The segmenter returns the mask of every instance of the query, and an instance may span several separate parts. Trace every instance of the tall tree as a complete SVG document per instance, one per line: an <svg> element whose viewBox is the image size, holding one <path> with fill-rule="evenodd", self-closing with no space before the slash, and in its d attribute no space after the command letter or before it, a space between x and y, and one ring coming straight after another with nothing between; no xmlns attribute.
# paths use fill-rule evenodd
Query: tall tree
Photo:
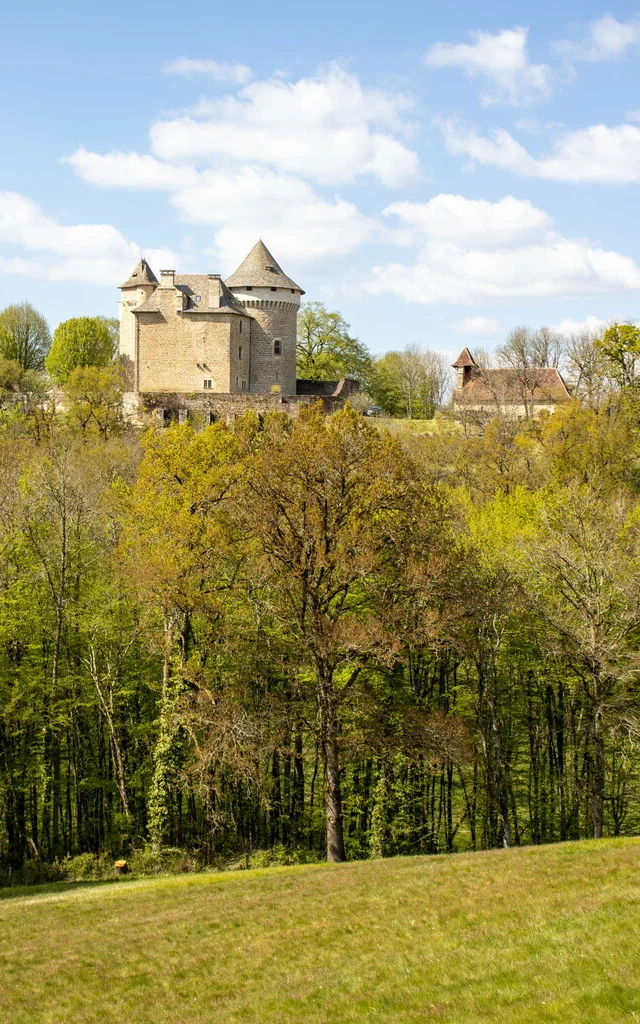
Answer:
<svg viewBox="0 0 640 1024"><path fill-rule="evenodd" d="M104 319L99 317L80 317L65 321L58 325L54 334L52 345L45 361L46 369L52 379L58 384L64 384L76 367L106 367L113 359L113 340L112 333Z"/></svg>
<svg viewBox="0 0 640 1024"><path fill-rule="evenodd" d="M327 858L337 862L345 859L340 742L343 717L363 668L374 653L394 648L391 636L380 627L393 590L391 580L402 561L400 550L415 533L410 522L420 523L420 543L431 544L438 500L421 484L401 448L349 408L328 419L316 408L302 414L292 427L282 418L273 418L243 477L237 505L240 521L254 544L249 586L264 585L266 602L298 648L301 666L309 665L317 711L318 740L324 774ZM421 514L427 504L431 513Z"/></svg>
<svg viewBox="0 0 640 1024"><path fill-rule="evenodd" d="M301 379L336 380L346 377L354 377L366 386L371 368L371 355L364 344L350 335L350 326L338 311L329 311L321 302L308 302L302 304L298 318L297 335L297 373Z"/></svg>
<svg viewBox="0 0 640 1024"><path fill-rule="evenodd" d="M6 359L15 361L25 370L41 370L52 340L46 318L27 302L10 305L0 312L0 355Z"/></svg>
<svg viewBox="0 0 640 1024"><path fill-rule="evenodd" d="M597 343L597 347L602 354L609 368L611 375L621 388L637 388L640 366L640 328L633 324L624 323L620 324L614 323L607 329Z"/></svg>
<svg viewBox="0 0 640 1024"><path fill-rule="evenodd" d="M369 389L375 401L390 415L403 415L407 417L432 418L436 410L445 400L450 387L451 373L447 360L439 353L412 345L401 351L387 353L374 363Z"/></svg>

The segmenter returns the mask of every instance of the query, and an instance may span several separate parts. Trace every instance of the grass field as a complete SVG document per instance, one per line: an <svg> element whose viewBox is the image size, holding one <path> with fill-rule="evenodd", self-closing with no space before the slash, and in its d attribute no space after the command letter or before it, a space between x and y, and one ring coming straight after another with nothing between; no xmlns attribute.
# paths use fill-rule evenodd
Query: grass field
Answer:
<svg viewBox="0 0 640 1024"><path fill-rule="evenodd" d="M640 840L626 839L435 858L404 858L330 866L326 865L54 887L44 890L2 890L0 902L0 1021L15 1024L44 1021L48 1024L246 1022L268 1024L345 1024L356 1021L407 1024L419 1022L581 1022L640 1021Z"/></svg>

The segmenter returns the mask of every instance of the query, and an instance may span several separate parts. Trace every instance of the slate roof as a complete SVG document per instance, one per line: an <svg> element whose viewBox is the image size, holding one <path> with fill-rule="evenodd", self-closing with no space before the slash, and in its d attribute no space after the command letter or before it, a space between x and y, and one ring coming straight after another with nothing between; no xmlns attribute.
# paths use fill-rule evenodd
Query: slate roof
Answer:
<svg viewBox="0 0 640 1024"><path fill-rule="evenodd" d="M175 286L184 296L184 303L182 312L195 314L200 313L235 313L246 317L251 315L235 297L220 278L212 278L207 275L190 274L175 276ZM146 312L158 312L160 307L156 290L144 303L134 309L133 313ZM219 305L213 306L209 305L211 294L215 288L219 297ZM196 300L200 295L200 302Z"/></svg>
<svg viewBox="0 0 640 1024"><path fill-rule="evenodd" d="M225 282L231 288L248 287L271 287L292 289L304 294L303 289L285 274L263 242L259 240L254 246L235 272Z"/></svg>
<svg viewBox="0 0 640 1024"><path fill-rule="evenodd" d="M120 288L126 288L139 286L141 284L153 284L157 285L158 281L146 260L142 257L127 280Z"/></svg>
<svg viewBox="0 0 640 1024"><path fill-rule="evenodd" d="M468 381L463 388L454 390L454 402L497 403L521 404L524 400L542 402L547 401L556 402L569 400L571 397L558 369L548 368L529 368L525 370L517 370L509 368L481 370Z"/></svg>

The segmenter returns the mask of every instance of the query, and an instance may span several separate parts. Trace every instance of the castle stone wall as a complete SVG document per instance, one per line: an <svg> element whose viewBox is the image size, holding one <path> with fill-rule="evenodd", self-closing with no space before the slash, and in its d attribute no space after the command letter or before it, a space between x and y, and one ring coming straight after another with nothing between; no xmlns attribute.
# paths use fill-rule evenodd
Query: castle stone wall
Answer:
<svg viewBox="0 0 640 1024"><path fill-rule="evenodd" d="M138 328L138 352L137 389L141 392L177 392L194 393L205 392L204 380L212 380L211 390L215 392L242 391L242 373L236 351L232 362L231 336L234 331L231 321L240 318L219 313L198 313L194 315L177 311L178 293L172 289L157 289L154 296L160 308L158 312L141 312L137 314ZM243 358L243 365L249 361Z"/></svg>
<svg viewBox="0 0 640 1024"><path fill-rule="evenodd" d="M254 300L249 301L242 299L253 319L251 323L251 361L249 391L263 395L270 392L276 385L284 395L296 395L296 337L298 305L285 301ZM280 340L280 356L274 354L274 342Z"/></svg>

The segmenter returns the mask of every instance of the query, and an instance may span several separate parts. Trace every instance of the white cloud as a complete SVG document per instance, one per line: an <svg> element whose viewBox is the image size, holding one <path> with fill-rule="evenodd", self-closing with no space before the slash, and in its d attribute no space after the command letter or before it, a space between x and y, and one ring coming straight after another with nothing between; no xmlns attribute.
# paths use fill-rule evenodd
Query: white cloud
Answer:
<svg viewBox="0 0 640 1024"><path fill-rule="evenodd" d="M192 59L184 57L165 63L161 70L167 74L174 74L189 78L199 75L203 75L219 82L229 82L239 84L244 84L252 78L252 71L248 66L240 63L222 63L208 59Z"/></svg>
<svg viewBox="0 0 640 1024"><path fill-rule="evenodd" d="M606 15L589 23L585 39L580 43L564 40L554 44L554 49L572 60L599 62L621 56L631 46L640 42L640 20L634 19L627 22L621 22L610 15Z"/></svg>
<svg viewBox="0 0 640 1024"><path fill-rule="evenodd" d="M230 267L262 233L282 259L307 264L348 255L366 239L383 231L378 222L338 195L322 195L315 186L349 183L368 173L384 184L395 185L418 173L418 157L390 132L409 130L404 118L413 105L409 97L397 92L364 89L356 76L332 65L317 76L290 83L279 80L256 82L220 99L203 100L182 116L156 122L151 129L152 155L133 152L94 153L81 147L64 159L83 180L102 187L168 191L171 203L183 221L213 227L215 257Z"/></svg>
<svg viewBox="0 0 640 1024"><path fill-rule="evenodd" d="M301 79L293 83L276 80L254 82L240 90L237 95L202 102L183 116L157 121L151 128L152 151L161 159L172 163L225 161L257 163L331 185L349 183L364 175L371 175L385 185L395 187L416 176L418 172L418 159L415 153L391 133L405 130L404 116L412 107L412 100L404 94L364 89L355 75L333 66L314 78Z"/></svg>
<svg viewBox="0 0 640 1024"><path fill-rule="evenodd" d="M140 247L126 239L113 225L97 224L62 225L53 218L45 215L36 202L16 192L0 192L0 240L5 248L14 247L27 253L0 257L0 270L7 273L54 281L70 280L112 286L128 273L140 257ZM175 255L167 250L146 249L146 257L157 265L175 262Z"/></svg>
<svg viewBox="0 0 640 1024"><path fill-rule="evenodd" d="M477 201L455 197L459 213L469 210L470 232L464 235L464 216L460 216L460 228L457 235L443 236L429 230L429 212L414 210L414 226L416 233L422 232L423 244L412 263L391 263L375 267L363 287L364 292L395 294L404 299L425 304L440 302L464 304L546 298L565 299L581 295L606 295L640 288L640 268L629 258L619 253L592 246L586 242L562 237L551 230L549 219L539 210L537 231L531 227L531 214L527 210L519 243L514 230L506 244L492 227L491 210L487 211L482 203L483 216L488 226L487 236L483 239L474 222ZM500 224L504 215L499 203L488 205L494 208L495 223ZM436 205L442 205L442 197L436 197Z"/></svg>
<svg viewBox="0 0 640 1024"><path fill-rule="evenodd" d="M459 67L470 77L480 76L488 82L491 87L481 97L485 104L504 102L514 105L527 104L539 99L547 98L551 93L552 72L546 64L530 64L527 52L527 42L528 30L522 26L504 30L493 35L487 32L477 31L472 33L474 43L452 43L437 42L427 53L425 59L427 66L435 68Z"/></svg>
<svg viewBox="0 0 640 1024"><path fill-rule="evenodd" d="M183 220L197 224L210 224L214 229L214 242L223 264L231 270L260 235L268 240L269 245L282 261L294 264L308 264L347 255L378 230L376 221L360 213L355 205L337 197L330 200L319 196L308 183L298 177L274 172L263 168L247 167L240 169L202 172L197 187L186 188L175 193L171 201Z"/></svg>
<svg viewBox="0 0 640 1024"><path fill-rule="evenodd" d="M496 319L479 316L471 316L463 318L461 321L454 322L449 325L451 329L459 333L474 335L494 335L502 330L500 323Z"/></svg>
<svg viewBox="0 0 640 1024"><path fill-rule="evenodd" d="M71 155L62 159L63 163L69 164L83 180L98 186L147 190L173 190L197 184L199 177L198 173L194 168L187 165L176 165L160 161L150 155L133 152L127 153L114 151L106 154L92 153L81 146Z"/></svg>
<svg viewBox="0 0 640 1024"><path fill-rule="evenodd" d="M580 321L569 318L565 318L559 323L553 326L552 330L567 337L580 334L587 332L594 337L599 336L608 325L608 321L603 320L595 316L591 315Z"/></svg>
<svg viewBox="0 0 640 1024"><path fill-rule="evenodd" d="M576 181L621 184L640 181L640 126L627 124L611 127L602 124L566 133L557 140L550 155L536 159L505 129L494 129L488 137L478 133L476 129L463 126L449 119L441 124L446 146L450 152L464 154L481 164L501 167L521 175L561 181Z"/></svg>
<svg viewBox="0 0 640 1024"><path fill-rule="evenodd" d="M521 244L524 237L536 237L549 228L551 221L547 214L529 202L508 196L495 203L484 200L470 200L460 195L440 194L426 203L408 202L397 202L390 205L383 211L384 215L399 217L408 244L420 242L426 236L433 240L452 241L463 239L468 243L479 242L486 246L508 246L515 243Z"/></svg>

